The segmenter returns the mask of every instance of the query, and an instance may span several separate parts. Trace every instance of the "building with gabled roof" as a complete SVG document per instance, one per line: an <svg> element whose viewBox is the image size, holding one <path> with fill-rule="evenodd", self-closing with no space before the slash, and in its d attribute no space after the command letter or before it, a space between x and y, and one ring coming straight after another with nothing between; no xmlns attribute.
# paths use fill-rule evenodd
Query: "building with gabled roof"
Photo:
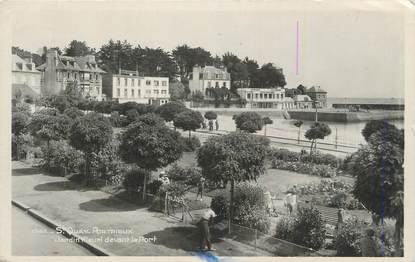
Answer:
<svg viewBox="0 0 415 262"><path fill-rule="evenodd" d="M25 90L24 93L30 96L39 95L41 88L41 72L36 69L31 57L32 56L28 56L23 58L15 54L12 54L12 86L17 90Z"/></svg>
<svg viewBox="0 0 415 262"><path fill-rule="evenodd" d="M68 83L74 83L85 97L95 100L102 100L106 97L102 93L102 75L107 73L99 67L95 60L95 56L91 55L80 57L74 57L58 55L56 50L51 49L47 51L46 59L46 63L45 63L36 68L42 72L42 87L41 92L43 95L56 94L65 89Z"/></svg>
<svg viewBox="0 0 415 262"><path fill-rule="evenodd" d="M308 95L312 100L316 102L314 105L315 106L323 108L326 108L327 106L327 91L326 91L319 87L321 86L313 86L305 90L305 95Z"/></svg>

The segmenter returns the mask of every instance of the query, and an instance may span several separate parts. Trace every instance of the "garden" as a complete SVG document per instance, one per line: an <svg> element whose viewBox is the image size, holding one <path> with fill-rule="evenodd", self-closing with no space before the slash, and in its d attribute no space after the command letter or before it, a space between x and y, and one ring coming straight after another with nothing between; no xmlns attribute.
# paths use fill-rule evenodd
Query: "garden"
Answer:
<svg viewBox="0 0 415 262"><path fill-rule="evenodd" d="M32 113L25 101L17 101L12 108L12 157L16 160L33 159L33 164L52 174L70 177L72 181L111 192L130 201L148 204L151 209L163 212L166 195L185 206L190 210L206 208L209 203L218 215L217 222L228 223L252 229L264 234L316 250L323 249L335 249L338 255L361 255L363 251L356 247L361 239L367 237L362 233L370 226L358 218L356 223L363 226L345 230L352 222L346 220L343 227L336 232L333 241L328 241L324 217L317 207L301 206L289 217L282 211L270 212L269 201L265 196L268 190L279 200L288 191L298 196L299 200L320 206L350 210L365 209L378 216L379 204L372 200L381 194L379 187L369 183L367 176L380 176L378 162L382 159L388 166L388 182L386 188L386 217L395 220L393 237L381 235L380 223L374 223L376 241L380 242L391 251L382 255L400 254L402 248L403 224L403 131L384 123L370 122L362 132L367 141L357 152L344 160L317 151L315 142L331 132L325 123L316 123L305 136L313 142L309 152L303 151L298 153L283 149L271 148L267 137L251 135L270 122L252 111L234 116L235 123L240 131L218 136L211 136L202 144L191 132L201 128L203 120L215 117L210 113L203 116L198 112L188 109L179 102L171 102L158 107L133 103L120 104L110 101L95 102L83 99L69 87L62 96L45 97L42 102L42 108ZM205 188L211 199L211 203L190 200L189 194L194 193L202 177L206 179ZM388 129L388 143L383 143L385 125ZM160 170L165 170L168 184L165 177L158 177ZM175 130L180 129L189 134L185 137ZM174 129L167 127L168 122L173 124Z"/></svg>

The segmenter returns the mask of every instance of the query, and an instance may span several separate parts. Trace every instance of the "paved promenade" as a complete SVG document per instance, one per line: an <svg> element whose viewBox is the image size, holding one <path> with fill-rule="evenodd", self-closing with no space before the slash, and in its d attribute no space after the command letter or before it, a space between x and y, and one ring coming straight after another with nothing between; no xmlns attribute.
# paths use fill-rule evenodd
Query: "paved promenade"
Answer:
<svg viewBox="0 0 415 262"><path fill-rule="evenodd" d="M71 230L85 240L90 242L99 248L111 254L123 256L181 256L196 255L198 239L197 229L190 225L185 225L158 212L151 212L145 207L128 203L101 191L82 187L69 181L63 177L58 177L44 174L22 162L12 162L12 199L21 203L51 220L56 224ZM216 239L212 241L217 250L213 254L219 256L269 256L270 254L229 239Z"/></svg>

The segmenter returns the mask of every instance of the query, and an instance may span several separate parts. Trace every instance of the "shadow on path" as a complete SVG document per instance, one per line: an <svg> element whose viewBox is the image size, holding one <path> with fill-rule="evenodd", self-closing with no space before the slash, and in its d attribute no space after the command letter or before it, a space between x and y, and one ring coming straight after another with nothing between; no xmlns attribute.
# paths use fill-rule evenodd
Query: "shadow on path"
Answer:
<svg viewBox="0 0 415 262"><path fill-rule="evenodd" d="M37 169L39 168L35 168L29 167L31 168L16 168L12 169L12 176L18 176L35 175L39 175L41 174L41 170Z"/></svg>
<svg viewBox="0 0 415 262"><path fill-rule="evenodd" d="M50 182L42 184L36 185L34 188L35 190L40 191L58 191L71 190L75 190L80 189L77 187L72 183L68 181L56 181L54 182Z"/></svg>
<svg viewBox="0 0 415 262"><path fill-rule="evenodd" d="M95 212L111 212L116 211L114 212L123 211L133 211L138 209L145 208L145 206L143 206L127 203L113 196L109 196L111 197L100 199L95 199L79 204L79 207L81 210Z"/></svg>
<svg viewBox="0 0 415 262"><path fill-rule="evenodd" d="M160 231L155 231L145 234L144 237L150 238L155 236L157 240L155 242L156 245L161 245L171 249L180 249L185 251L192 252L198 251L200 238L199 234L199 230L197 227L181 226L179 227L170 227ZM222 240L212 237L211 242L216 243L221 242Z"/></svg>

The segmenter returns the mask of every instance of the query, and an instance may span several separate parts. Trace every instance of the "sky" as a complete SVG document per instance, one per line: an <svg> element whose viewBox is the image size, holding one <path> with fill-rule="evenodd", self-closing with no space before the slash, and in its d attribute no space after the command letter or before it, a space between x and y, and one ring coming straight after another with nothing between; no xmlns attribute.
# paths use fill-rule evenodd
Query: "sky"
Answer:
<svg viewBox="0 0 415 262"><path fill-rule="evenodd" d="M375 5L358 5L346 4L334 6L325 2L309 0L306 5L289 5L286 1L268 2L270 1L247 2L243 5L239 2L181 2L160 2L156 4L150 4L146 2L125 2L121 4L56 2L43 5L29 3L11 5L12 45L34 52L43 46L59 46L62 50L72 39L86 41L88 45L97 49L111 39L118 40L126 40L135 45L161 48L170 51L178 45L185 44L194 47L203 47L214 55L221 55L229 51L242 58L246 56L256 60L261 64L271 62L282 68L285 74L288 88L294 88L301 84L308 86L317 85L329 92L328 97L404 97L404 22L399 8L395 7L390 9Z"/></svg>

